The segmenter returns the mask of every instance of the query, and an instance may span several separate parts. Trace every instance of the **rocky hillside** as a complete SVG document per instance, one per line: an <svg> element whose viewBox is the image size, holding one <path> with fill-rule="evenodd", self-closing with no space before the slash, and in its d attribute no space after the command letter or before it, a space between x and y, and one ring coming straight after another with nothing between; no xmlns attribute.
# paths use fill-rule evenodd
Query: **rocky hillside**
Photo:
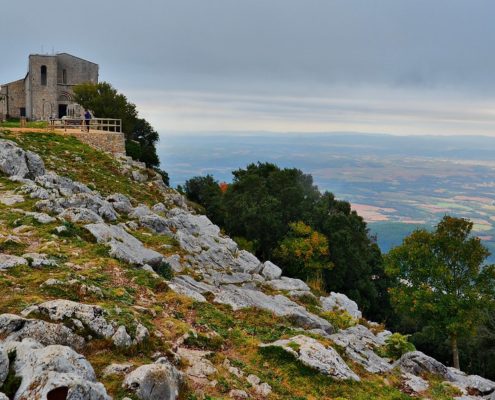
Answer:
<svg viewBox="0 0 495 400"><path fill-rule="evenodd" d="M394 347L397 337L378 324L363 319L356 303L341 294L314 294L304 282L282 276L280 268L270 262L263 263L226 236L204 216L196 214L179 194L165 186L157 174L126 158L118 159L94 150L69 137L46 134L14 134L2 132L0 144L0 399L94 400L117 399L161 400L182 399L411 399L495 399L495 383L477 376L467 376L415 350L399 355Z"/></svg>

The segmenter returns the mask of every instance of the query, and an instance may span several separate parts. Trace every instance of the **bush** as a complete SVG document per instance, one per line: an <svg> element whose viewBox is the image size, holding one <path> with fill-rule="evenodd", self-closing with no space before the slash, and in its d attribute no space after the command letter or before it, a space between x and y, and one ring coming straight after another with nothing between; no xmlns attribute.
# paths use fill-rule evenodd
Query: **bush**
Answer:
<svg viewBox="0 0 495 400"><path fill-rule="evenodd" d="M347 311L339 310L329 311L322 314L323 318L327 319L335 328L340 329L346 329L350 327L355 326L358 322L358 320L351 316Z"/></svg>
<svg viewBox="0 0 495 400"><path fill-rule="evenodd" d="M167 280L169 280L173 278L173 272L172 268L169 263L165 262L162 262L161 264L154 268L155 272Z"/></svg>
<svg viewBox="0 0 495 400"><path fill-rule="evenodd" d="M408 352L415 351L415 346L411 343L408 340L409 335L403 335L399 333L394 333L386 339L386 343L383 349L380 353L384 356L389 357L395 360L399 358L404 354Z"/></svg>

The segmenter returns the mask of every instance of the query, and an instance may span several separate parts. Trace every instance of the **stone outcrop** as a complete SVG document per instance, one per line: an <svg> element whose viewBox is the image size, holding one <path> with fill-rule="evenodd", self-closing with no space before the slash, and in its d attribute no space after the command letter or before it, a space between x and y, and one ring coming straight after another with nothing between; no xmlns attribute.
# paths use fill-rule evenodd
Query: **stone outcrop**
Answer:
<svg viewBox="0 0 495 400"><path fill-rule="evenodd" d="M123 386L133 392L141 400L176 400L179 395L179 389L182 378L182 375L174 366L164 359L161 359L153 364L144 365L137 368L126 376L124 382Z"/></svg>
<svg viewBox="0 0 495 400"><path fill-rule="evenodd" d="M31 315L42 316L53 321L58 321L68 323L73 325L77 328L83 328L87 329L99 337L109 338L113 336L115 329L105 318L105 312L101 307L94 305L89 305L66 300L52 300L36 305L31 306L25 309L22 313L26 317Z"/></svg>
<svg viewBox="0 0 495 400"><path fill-rule="evenodd" d="M0 139L0 171L9 176L14 176L20 178L24 178L33 179L45 173L44 163L38 155L30 151L26 151L22 149L15 143L9 140Z"/></svg>
<svg viewBox="0 0 495 400"><path fill-rule="evenodd" d="M108 225L103 223L85 225L85 227L95 238L98 243L107 244L110 248L110 255L116 258L126 262L132 265L142 266L147 264L153 266L158 265L163 261L164 257L159 253L153 250L147 248L136 238L125 231L121 226L115 225Z"/></svg>
<svg viewBox="0 0 495 400"><path fill-rule="evenodd" d="M392 367L388 360L377 355L374 350L381 346L385 345L386 338L392 333L386 331L376 335L363 325L358 325L342 330L328 337L335 343L344 348L347 356L352 360L362 365L368 372L375 373L388 372Z"/></svg>
<svg viewBox="0 0 495 400"><path fill-rule="evenodd" d="M0 314L0 334L4 339L5 342L19 342L27 338L33 339L43 345L63 345L68 346L77 350L83 348L86 340L64 325L60 324L47 322L43 320L25 318L12 314Z"/></svg>
<svg viewBox="0 0 495 400"><path fill-rule="evenodd" d="M288 353L292 355L303 364L335 379L340 380L349 380L360 381L359 376L352 371L336 351L330 347L326 347L315 339L303 335L299 335L288 339L279 340L272 343L260 345L263 347L279 347Z"/></svg>
<svg viewBox="0 0 495 400"><path fill-rule="evenodd" d="M326 311L331 311L337 309L345 311L349 313L353 318L360 319L362 316L362 314L358 307L357 303L348 298L346 295L339 293L331 292L329 296L325 297L320 297L320 301L322 306L322 309Z"/></svg>
<svg viewBox="0 0 495 400"><path fill-rule="evenodd" d="M20 386L17 391L15 398L20 400L29 399L45 399L57 392L65 394L67 400L110 400L103 385L97 382L94 371L89 363L82 355L77 353L69 347L57 345L44 346L31 339L25 339L21 342L9 342L5 344L7 352L16 350L16 357L14 363L15 374L22 378Z"/></svg>

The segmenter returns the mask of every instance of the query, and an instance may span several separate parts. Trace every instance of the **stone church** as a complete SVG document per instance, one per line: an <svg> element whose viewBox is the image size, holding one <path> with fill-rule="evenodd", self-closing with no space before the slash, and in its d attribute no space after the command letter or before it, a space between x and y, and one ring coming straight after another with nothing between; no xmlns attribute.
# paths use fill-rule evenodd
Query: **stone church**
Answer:
<svg viewBox="0 0 495 400"><path fill-rule="evenodd" d="M43 55L33 54L29 56L28 71L24 78L0 86L0 117L13 118L26 117L31 120L47 120L51 117L60 118L67 115L67 107L73 103L73 87L78 84L91 82L98 83L99 65L66 53L60 53L55 55Z"/></svg>

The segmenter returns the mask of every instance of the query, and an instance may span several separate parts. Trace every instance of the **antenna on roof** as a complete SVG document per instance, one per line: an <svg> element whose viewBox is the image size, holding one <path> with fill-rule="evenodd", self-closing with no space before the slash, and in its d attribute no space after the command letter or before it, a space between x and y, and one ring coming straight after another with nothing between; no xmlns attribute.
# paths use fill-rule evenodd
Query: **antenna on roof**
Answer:
<svg viewBox="0 0 495 400"><path fill-rule="evenodd" d="M55 55L55 51L53 45L52 48L52 55Z"/></svg>

